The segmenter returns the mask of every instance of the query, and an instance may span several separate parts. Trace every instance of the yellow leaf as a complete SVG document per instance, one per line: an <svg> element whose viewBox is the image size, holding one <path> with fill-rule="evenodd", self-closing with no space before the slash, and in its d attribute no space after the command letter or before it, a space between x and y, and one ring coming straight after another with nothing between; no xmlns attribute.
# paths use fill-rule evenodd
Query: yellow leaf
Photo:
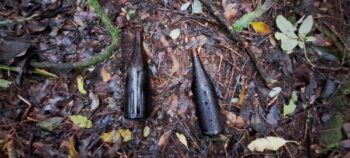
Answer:
<svg viewBox="0 0 350 158"><path fill-rule="evenodd" d="M86 90L84 88L84 78L80 75L78 75L77 78L77 84L79 92L84 95L87 94Z"/></svg>
<svg viewBox="0 0 350 158"><path fill-rule="evenodd" d="M150 133L150 127L146 126L145 126L143 130L143 135L144 137L148 137L148 136Z"/></svg>
<svg viewBox="0 0 350 158"><path fill-rule="evenodd" d="M189 150L188 145L187 147L187 142L186 138L183 134L176 132L176 135L180 142L185 145L188 150Z"/></svg>
<svg viewBox="0 0 350 158"><path fill-rule="evenodd" d="M105 68L106 67L102 67L101 72L102 77L103 81L103 82L107 82L111 79L111 75L110 74Z"/></svg>
<svg viewBox="0 0 350 158"><path fill-rule="evenodd" d="M127 142L131 140L132 140L132 132L128 129L119 129L118 132L119 132L121 137L123 138L123 142Z"/></svg>
<svg viewBox="0 0 350 158"><path fill-rule="evenodd" d="M75 148L75 141L73 136L72 135L69 139L69 158L79 158L79 155Z"/></svg>
<svg viewBox="0 0 350 158"><path fill-rule="evenodd" d="M287 143L289 142L298 143L295 141L290 141L284 140L284 139L279 137L275 137L269 136L270 137L263 138L259 138L253 141L248 145L248 149L252 151L264 152L262 151L267 150L271 150L275 151L282 147L283 146Z"/></svg>
<svg viewBox="0 0 350 158"><path fill-rule="evenodd" d="M105 142L110 143L115 143L119 141L120 139L121 141L121 136L119 132L115 130L112 130L112 131L104 133L99 137Z"/></svg>
<svg viewBox="0 0 350 158"><path fill-rule="evenodd" d="M251 24L253 28L255 31L256 32L261 35L267 35L271 33L271 29L270 29L269 25L266 24L262 22L252 22Z"/></svg>
<svg viewBox="0 0 350 158"><path fill-rule="evenodd" d="M91 120L89 120L86 116L80 115L71 115L73 116L69 116L69 117L74 124L79 127L84 128L90 128L92 127L92 123Z"/></svg>

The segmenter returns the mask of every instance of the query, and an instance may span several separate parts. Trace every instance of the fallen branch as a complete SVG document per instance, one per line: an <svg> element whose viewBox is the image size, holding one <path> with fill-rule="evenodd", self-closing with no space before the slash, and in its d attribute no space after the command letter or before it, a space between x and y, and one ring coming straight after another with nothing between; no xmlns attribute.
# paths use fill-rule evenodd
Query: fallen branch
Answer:
<svg viewBox="0 0 350 158"><path fill-rule="evenodd" d="M248 47L247 43L241 35L237 32L233 30L232 29L231 27L226 24L226 21L224 17L216 7L208 0L200 0L209 10L210 12L216 19L220 24L224 26L225 31L229 32L230 38L232 40L243 46L244 51L247 53L254 65L259 75L260 75L264 82L266 86L270 88L272 85L273 84L271 79L269 79L267 74L261 63L257 61L256 57L253 52L249 49L246 48ZM265 3L272 3L272 0L266 0Z"/></svg>
<svg viewBox="0 0 350 158"><path fill-rule="evenodd" d="M30 65L34 67L42 68L46 68L58 70L63 70L80 69L95 65L106 60L110 58L117 47L118 48L120 45L120 34L121 30L117 27L113 25L111 21L105 13L103 9L99 4L97 0L88 0L88 5L93 8L98 16L101 20L104 26L111 37L112 40L109 46L106 47L104 51L93 57L84 61L73 62L71 63L64 63L42 62L31 62Z"/></svg>

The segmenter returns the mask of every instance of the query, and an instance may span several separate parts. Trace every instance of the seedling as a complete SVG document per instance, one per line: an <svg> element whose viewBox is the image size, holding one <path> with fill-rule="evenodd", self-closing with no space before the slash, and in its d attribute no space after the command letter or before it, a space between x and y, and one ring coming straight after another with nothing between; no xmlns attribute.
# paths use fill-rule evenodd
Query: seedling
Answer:
<svg viewBox="0 0 350 158"><path fill-rule="evenodd" d="M280 15L278 15L276 19L276 22L277 26L281 32L277 32L275 33L275 37L276 39L281 41L281 46L282 50L283 50L289 54L293 52L293 50L297 45L304 50L305 46L305 42L311 42L315 40L315 37L311 36L307 36L307 34L311 31L313 24L313 18L311 15L304 19L298 21L302 21L300 26L298 30L298 35L294 32L298 29L292 25L292 23L287 20L284 16ZM300 23L301 22L297 22L296 24Z"/></svg>

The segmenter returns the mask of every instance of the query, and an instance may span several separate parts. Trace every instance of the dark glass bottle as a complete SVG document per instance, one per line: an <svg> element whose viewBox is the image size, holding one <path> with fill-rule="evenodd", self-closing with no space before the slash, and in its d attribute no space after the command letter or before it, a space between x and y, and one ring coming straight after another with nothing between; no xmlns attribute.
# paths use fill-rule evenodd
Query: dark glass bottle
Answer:
<svg viewBox="0 0 350 158"><path fill-rule="evenodd" d="M194 99L196 106L196 112L201 129L203 134L210 135L215 135L219 134L223 131L223 127L219 117L219 105L214 86L203 66L198 55L196 50L192 50L193 75L193 79L192 90L194 95Z"/></svg>
<svg viewBox="0 0 350 158"><path fill-rule="evenodd" d="M142 35L142 31L137 31L135 34L135 41L134 50L132 54L127 74L126 91L126 103L125 107L124 112L125 117L129 119L142 119L146 117L148 112L150 98L149 97L149 76L147 66L147 61L145 60L143 48L142 43L143 38Z"/></svg>

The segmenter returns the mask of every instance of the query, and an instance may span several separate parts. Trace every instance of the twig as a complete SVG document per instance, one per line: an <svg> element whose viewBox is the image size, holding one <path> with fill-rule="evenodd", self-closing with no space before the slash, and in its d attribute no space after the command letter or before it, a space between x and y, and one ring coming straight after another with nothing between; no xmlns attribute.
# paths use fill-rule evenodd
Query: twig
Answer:
<svg viewBox="0 0 350 158"><path fill-rule="evenodd" d="M267 74L261 63L257 61L256 57L253 52L249 49L247 49L247 43L241 35L237 32L233 30L232 30L230 26L227 26L226 21L222 14L220 14L220 11L208 0L200 0L209 10L212 15L218 20L220 24L226 27L224 27L225 31L226 31L230 33L230 37L229 38L235 42L243 46L244 51L247 53L254 65L257 71L262 78L266 86L270 88L272 85L272 81L269 79ZM271 3L272 0L267 1Z"/></svg>
<svg viewBox="0 0 350 158"><path fill-rule="evenodd" d="M31 62L30 65L34 67L43 68L49 68L59 70L63 70L80 69L95 65L106 60L112 56L115 49L119 47L120 45L120 34L121 30L117 27L113 25L111 21L108 17L104 11L104 10L99 4L97 0L88 0L88 5L93 8L98 16L101 20L104 26L110 35L112 39L111 43L110 45L106 47L106 49L99 54L91 58L84 61L81 61L69 63L64 63L42 62Z"/></svg>

